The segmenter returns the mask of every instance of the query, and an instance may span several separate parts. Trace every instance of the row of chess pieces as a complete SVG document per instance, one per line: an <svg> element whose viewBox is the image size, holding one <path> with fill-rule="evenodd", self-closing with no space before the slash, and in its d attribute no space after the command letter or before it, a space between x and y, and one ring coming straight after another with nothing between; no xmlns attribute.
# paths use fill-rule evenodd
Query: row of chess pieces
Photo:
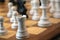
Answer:
<svg viewBox="0 0 60 40"><path fill-rule="evenodd" d="M8 3L8 9L9 9L8 13L7 13L7 17L10 18L10 22L12 22L11 28L14 30L17 29L16 37L17 39L28 38L30 36L28 34L25 26L26 15L24 15L22 16L22 15L19 15L19 13L17 12L17 7L16 6L13 6L13 3L11 2ZM49 1L48 0L40 0L41 1L41 7L40 7L42 9L42 16L41 17L38 15L38 9L39 9L39 0L31 0L31 6L33 7L31 8L30 13L32 15L32 20L39 20L37 25L41 27L48 27L48 26L51 26L52 25L51 22L48 19L46 15L46 10L48 7L47 6L49 3L48 3ZM54 0L52 1L52 0L50 0L50 5L49 5L51 8L50 11L55 18L60 18L60 9L59 9L59 3L60 3L60 1L59 0L57 0L56 1ZM5 30L4 26L3 26L3 17L0 17L0 35L6 34L7 30ZM19 4L22 5L22 4ZM19 10L22 11L22 10ZM18 26L18 29L17 29ZM55 9L57 9L55 10ZM21 0L20 0L21 1ZM20 7L20 6L19 6ZM55 8L54 8L55 7ZM40 20L39 19L40 19Z"/></svg>

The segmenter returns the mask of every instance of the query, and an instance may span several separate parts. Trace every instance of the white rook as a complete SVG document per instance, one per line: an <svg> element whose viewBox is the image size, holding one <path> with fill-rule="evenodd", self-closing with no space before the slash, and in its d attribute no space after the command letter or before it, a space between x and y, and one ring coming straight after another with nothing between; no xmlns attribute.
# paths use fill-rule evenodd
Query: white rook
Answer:
<svg viewBox="0 0 60 40"><path fill-rule="evenodd" d="M3 24L3 20L4 20L2 16L0 16L0 35L5 35L7 32L8 31L4 28Z"/></svg>
<svg viewBox="0 0 60 40"><path fill-rule="evenodd" d="M27 15L23 15L21 18L19 15L18 20L18 29L16 34L16 38L19 39L28 38L28 35L25 24L26 16Z"/></svg>
<svg viewBox="0 0 60 40"><path fill-rule="evenodd" d="M42 27L46 27L51 26L50 20L49 22L47 16L46 11L48 3L48 0L41 0L41 5L42 11L42 15L39 22L38 21L38 26Z"/></svg>

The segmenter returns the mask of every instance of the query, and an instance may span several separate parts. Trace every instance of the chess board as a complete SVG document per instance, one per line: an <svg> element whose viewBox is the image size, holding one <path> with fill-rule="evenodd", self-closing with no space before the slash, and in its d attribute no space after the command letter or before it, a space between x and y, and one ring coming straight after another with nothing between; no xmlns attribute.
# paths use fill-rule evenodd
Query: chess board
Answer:
<svg viewBox="0 0 60 40"><path fill-rule="evenodd" d="M53 22L52 23L52 26L51 26L47 28L42 28L38 26L37 25L38 21L35 21L31 20L32 17L29 13L29 12L31 8L31 6L29 2L28 1L25 5L28 11L27 12L28 16L29 15L29 19L27 19L25 24L27 28L27 30L29 34L29 38L26 40L48 40L54 36L55 35L59 33L60 31L59 32L60 28L60 19L53 18L51 12L50 14L47 8L47 16L49 17L49 21ZM16 30L12 30L11 27L10 19L7 17L8 10L7 3L9 2L6 2L3 4L0 3L0 16L3 16L4 18L4 26L8 31L8 33L6 35L2 36L0 36L0 40L16 40ZM40 16L41 16L42 10L41 11L40 7L38 11Z"/></svg>

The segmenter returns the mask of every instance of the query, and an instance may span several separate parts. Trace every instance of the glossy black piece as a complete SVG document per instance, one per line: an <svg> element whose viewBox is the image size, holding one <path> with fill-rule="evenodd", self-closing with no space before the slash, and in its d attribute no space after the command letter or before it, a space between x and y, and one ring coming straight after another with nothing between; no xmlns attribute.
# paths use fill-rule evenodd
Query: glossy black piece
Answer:
<svg viewBox="0 0 60 40"><path fill-rule="evenodd" d="M22 15L26 15L28 19L28 15L26 14L27 10L24 5L26 2L26 1L21 0L17 0L16 2L13 0L8 1L13 3L13 5L17 5L17 9L18 13Z"/></svg>
<svg viewBox="0 0 60 40"><path fill-rule="evenodd" d="M19 14L24 15L26 15L28 19L28 15L26 14L27 10L25 6L23 5L27 2L22 0L17 0L17 12L18 10Z"/></svg>

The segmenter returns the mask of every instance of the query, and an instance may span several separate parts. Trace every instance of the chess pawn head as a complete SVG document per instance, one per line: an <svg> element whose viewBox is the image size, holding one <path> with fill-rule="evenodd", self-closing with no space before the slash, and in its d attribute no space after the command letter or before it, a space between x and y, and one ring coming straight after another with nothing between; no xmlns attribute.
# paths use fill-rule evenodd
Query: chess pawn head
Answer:
<svg viewBox="0 0 60 40"><path fill-rule="evenodd" d="M7 29L6 31L3 25L3 18L4 17L0 16L0 35L5 35L7 33Z"/></svg>
<svg viewBox="0 0 60 40"><path fill-rule="evenodd" d="M10 8L10 10L13 5L13 3L11 2L8 3L8 8Z"/></svg>

